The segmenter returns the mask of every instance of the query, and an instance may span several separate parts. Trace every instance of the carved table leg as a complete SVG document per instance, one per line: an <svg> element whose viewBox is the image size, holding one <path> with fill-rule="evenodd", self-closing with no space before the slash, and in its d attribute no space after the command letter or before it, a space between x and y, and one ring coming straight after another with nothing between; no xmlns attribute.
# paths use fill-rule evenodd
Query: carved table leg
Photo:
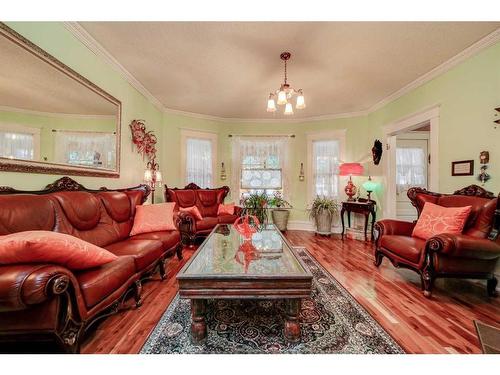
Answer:
<svg viewBox="0 0 500 375"><path fill-rule="evenodd" d="M287 340L294 343L299 342L301 337L301 333L299 321L299 317L301 305L301 299L294 298L292 299L286 299L286 318L284 331L284 335Z"/></svg>
<svg viewBox="0 0 500 375"><path fill-rule="evenodd" d="M200 299L191 299L191 312L192 316L191 331L192 339L195 343L199 343L205 339L207 335L207 330L205 318L206 310L206 300Z"/></svg>
<svg viewBox="0 0 500 375"><path fill-rule="evenodd" d="M364 227L364 234L365 242L369 241L368 240L367 233L369 218L369 213L364 213L365 218Z"/></svg>
<svg viewBox="0 0 500 375"><path fill-rule="evenodd" d="M344 237L345 227L344 216L345 210L343 207L341 210L340 217L341 215L342 231L342 240Z"/></svg>

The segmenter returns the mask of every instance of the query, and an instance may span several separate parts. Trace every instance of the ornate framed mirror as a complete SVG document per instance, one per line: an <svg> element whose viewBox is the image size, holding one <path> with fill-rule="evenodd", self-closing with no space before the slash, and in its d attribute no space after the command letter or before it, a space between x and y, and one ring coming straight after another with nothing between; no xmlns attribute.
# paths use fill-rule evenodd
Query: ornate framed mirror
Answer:
<svg viewBox="0 0 500 375"><path fill-rule="evenodd" d="M0 24L0 171L23 172L105 177L119 177L120 167L120 146L121 102L31 42L3 23Z"/></svg>

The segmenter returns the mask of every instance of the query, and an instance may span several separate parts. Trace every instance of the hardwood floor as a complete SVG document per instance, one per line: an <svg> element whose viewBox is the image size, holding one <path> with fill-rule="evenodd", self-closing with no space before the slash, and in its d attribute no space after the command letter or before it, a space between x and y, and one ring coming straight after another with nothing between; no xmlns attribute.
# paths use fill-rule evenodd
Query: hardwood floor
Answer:
<svg viewBox="0 0 500 375"><path fill-rule="evenodd" d="M425 298L420 291L420 280L417 274L409 270L394 268L386 258L378 270L372 263L372 245L358 241L316 236L312 233L300 231L289 231L286 235L292 245L306 247L309 251L399 343L408 353L479 353L480 349L475 330L473 320L478 320L495 325L500 325L500 298L492 299L487 297L484 284L480 286L463 280L445 279L438 279L432 299ZM138 309L131 309L110 317L103 322L87 337L82 346L82 353L137 353L177 292L176 274L193 253L194 249L185 249L183 262L171 257L167 267L168 279L162 282L157 277L144 285L144 304Z"/></svg>

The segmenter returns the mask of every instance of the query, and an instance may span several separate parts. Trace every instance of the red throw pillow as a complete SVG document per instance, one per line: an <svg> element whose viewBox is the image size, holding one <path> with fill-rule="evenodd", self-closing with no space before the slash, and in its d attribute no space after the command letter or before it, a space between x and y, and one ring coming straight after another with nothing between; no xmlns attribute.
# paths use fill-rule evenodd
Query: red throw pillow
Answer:
<svg viewBox="0 0 500 375"><path fill-rule="evenodd" d="M413 231L412 236L426 240L436 235L443 233L447 233L458 234L462 233L466 221L471 211L472 206L456 207L444 207L428 202L426 202L415 227Z"/></svg>
<svg viewBox="0 0 500 375"><path fill-rule="evenodd" d="M235 208L235 204L233 203L229 203L231 204L219 204L218 209L217 215L219 216L230 215L234 215Z"/></svg>
<svg viewBox="0 0 500 375"><path fill-rule="evenodd" d="M0 236L0 264L39 263L51 263L64 266L71 270L80 270L96 267L111 262L119 257L106 250L97 246L70 235L56 232L46 231L25 231L2 236Z"/></svg>
<svg viewBox="0 0 500 375"><path fill-rule="evenodd" d="M142 233L147 233L159 231L177 230L173 220L175 203L169 202L170 203L165 203L146 205L140 205L136 206L136 214L135 214L133 227L130 233L130 237Z"/></svg>
<svg viewBox="0 0 500 375"><path fill-rule="evenodd" d="M182 212L186 212L192 215L198 221L203 219L203 218L199 210L196 206L192 206L190 207L185 207L187 208L182 207L181 206L179 210Z"/></svg>

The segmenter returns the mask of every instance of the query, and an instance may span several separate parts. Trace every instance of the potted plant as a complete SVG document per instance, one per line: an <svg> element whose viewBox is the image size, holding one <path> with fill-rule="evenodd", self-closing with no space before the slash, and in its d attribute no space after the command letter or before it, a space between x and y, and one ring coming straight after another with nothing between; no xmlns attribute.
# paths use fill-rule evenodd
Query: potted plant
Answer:
<svg viewBox="0 0 500 375"><path fill-rule="evenodd" d="M269 201L269 205L272 207L277 207L272 210L271 214L273 222L278 229L283 232L287 230L287 225L290 213L289 209L292 208L289 202L285 201L280 192L276 192L273 197Z"/></svg>
<svg viewBox="0 0 500 375"><path fill-rule="evenodd" d="M339 204L335 200L325 197L321 197L317 196L312 203L309 216L315 221L316 225L316 233L323 235L331 235L331 230L332 224L334 217L338 214Z"/></svg>
<svg viewBox="0 0 500 375"><path fill-rule="evenodd" d="M253 193L242 199L241 203L243 207L243 215L253 215L257 217L261 224L265 224L267 221L267 207L269 203L269 197L264 193Z"/></svg>

